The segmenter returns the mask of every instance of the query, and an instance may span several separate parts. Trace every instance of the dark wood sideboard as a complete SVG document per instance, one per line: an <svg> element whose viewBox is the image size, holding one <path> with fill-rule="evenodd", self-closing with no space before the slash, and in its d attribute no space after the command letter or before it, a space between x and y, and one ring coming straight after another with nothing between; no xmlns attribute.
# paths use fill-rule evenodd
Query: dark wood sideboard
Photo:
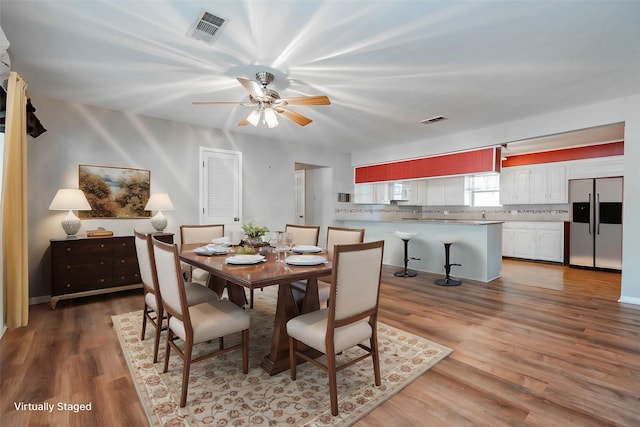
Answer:
<svg viewBox="0 0 640 427"><path fill-rule="evenodd" d="M51 240L52 277L51 304L53 310L56 306L58 301L68 299L134 289L142 287L135 245L134 236L114 236L112 237L82 237ZM169 243L173 243L173 233L153 233L156 238Z"/></svg>

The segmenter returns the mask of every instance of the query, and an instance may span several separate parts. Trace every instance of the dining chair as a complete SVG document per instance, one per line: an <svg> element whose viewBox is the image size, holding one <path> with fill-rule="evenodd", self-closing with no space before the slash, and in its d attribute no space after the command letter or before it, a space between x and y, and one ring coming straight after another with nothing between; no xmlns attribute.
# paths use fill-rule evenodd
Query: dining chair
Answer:
<svg viewBox="0 0 640 427"><path fill-rule="evenodd" d="M219 238L224 236L224 224L212 224L208 225L180 225L180 238L181 244L199 244L206 245L212 243L213 239ZM206 285L209 275L205 270L194 267L181 261L181 268L185 278L189 281L195 281Z"/></svg>
<svg viewBox="0 0 640 427"><path fill-rule="evenodd" d="M293 236L293 241L294 245L304 245L317 246L318 242L320 226L300 225L290 224L286 224L285 228L285 232L291 232Z"/></svg>
<svg viewBox="0 0 640 427"><path fill-rule="evenodd" d="M179 255L177 245L164 243L154 238L153 243L153 250L156 261L158 284L163 307L167 314L167 341L163 374L168 371L170 354L172 349L183 359L182 383L180 407L184 407L186 403L190 370L191 364L203 360L237 349L242 349L242 368L244 373L248 374L248 358L250 317L248 313L228 300L215 300L192 306L188 306L183 277L181 272ZM227 336L236 333L242 334L240 343L225 348L220 340L218 349L209 353L203 354L192 359L193 348L196 344ZM182 350L174 341L174 337L180 338L184 343Z"/></svg>
<svg viewBox="0 0 640 427"><path fill-rule="evenodd" d="M155 337L153 362L156 363L158 359L158 352L160 336L162 330L167 329L163 326L164 318L164 311L160 295L158 288L156 266L153 250L152 235L134 230L134 238L139 267L144 293L144 304L141 335L141 341L145 339L147 320L155 327ZM218 296L216 292L200 284L187 282L185 285L185 289L188 305L196 305L204 302L218 300Z"/></svg>
<svg viewBox="0 0 640 427"><path fill-rule="evenodd" d="M333 258L333 249L335 245L340 244L362 243L364 240L365 229L336 227L329 226L327 229L327 235L326 252L328 260ZM325 301L328 307L330 294L330 286L331 276L326 276L318 279L317 286L318 286L319 302ZM292 283L291 287L296 289L302 292L306 292L306 282L297 281Z"/></svg>
<svg viewBox="0 0 640 427"><path fill-rule="evenodd" d="M384 241L339 245L334 247L330 295L331 303L328 307L297 316L287 322L286 327L289 338L289 350L291 379L296 381L296 364L299 357L328 372L331 411L334 416L338 414L337 385L337 372L370 356L373 360L374 378L376 387L381 384L377 336L377 324L379 292ZM356 346L366 351L337 367L336 354ZM326 355L326 365L297 348L299 342ZM368 346L364 344L366 340L370 341Z"/></svg>

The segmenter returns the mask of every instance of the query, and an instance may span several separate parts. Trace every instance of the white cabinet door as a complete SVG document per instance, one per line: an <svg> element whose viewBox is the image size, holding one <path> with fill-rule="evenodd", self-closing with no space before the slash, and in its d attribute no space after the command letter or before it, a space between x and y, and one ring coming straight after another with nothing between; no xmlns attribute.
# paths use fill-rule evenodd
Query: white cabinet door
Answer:
<svg viewBox="0 0 640 427"><path fill-rule="evenodd" d="M566 175L566 166L554 166L547 168L548 184L548 203L558 204L559 203L568 203L568 181Z"/></svg>
<svg viewBox="0 0 640 427"><path fill-rule="evenodd" d="M530 189L531 189L530 193L529 202L534 203L543 204L548 203L548 179L547 168L543 167L532 168L530 175L531 182Z"/></svg>
<svg viewBox="0 0 640 427"><path fill-rule="evenodd" d="M374 184L374 203L379 204L389 204L391 199L391 183L378 183Z"/></svg>
<svg viewBox="0 0 640 427"><path fill-rule="evenodd" d="M444 206L460 206L464 205L465 180L463 176L458 177L444 178Z"/></svg>
<svg viewBox="0 0 640 427"><path fill-rule="evenodd" d="M502 170L500 176L500 201L502 205L517 204L524 204L529 203L530 187L530 168L512 167L514 168L507 168Z"/></svg>
<svg viewBox="0 0 640 427"><path fill-rule="evenodd" d="M414 180L405 183L406 186L408 186L408 193L409 197L407 201L397 203L403 205L416 206L422 206L427 205L427 180Z"/></svg>
<svg viewBox="0 0 640 427"><path fill-rule="evenodd" d="M359 204L374 204L374 184L364 183L366 184L355 184L354 189L354 203Z"/></svg>
<svg viewBox="0 0 640 427"><path fill-rule="evenodd" d="M536 232L535 225L528 223L523 223L513 230L513 238L512 242L513 246L513 256L515 257L529 259L535 259L536 255Z"/></svg>
<svg viewBox="0 0 640 427"><path fill-rule="evenodd" d="M429 179L427 183L426 199L428 206L444 206L444 193L445 189L444 180L440 178L434 179Z"/></svg>
<svg viewBox="0 0 640 427"><path fill-rule="evenodd" d="M505 228L506 222L502 229L502 256L513 257L513 242L514 230L510 228Z"/></svg>
<svg viewBox="0 0 640 427"><path fill-rule="evenodd" d="M557 262L562 262L564 257L563 254L563 223L537 223L536 240L536 259Z"/></svg>

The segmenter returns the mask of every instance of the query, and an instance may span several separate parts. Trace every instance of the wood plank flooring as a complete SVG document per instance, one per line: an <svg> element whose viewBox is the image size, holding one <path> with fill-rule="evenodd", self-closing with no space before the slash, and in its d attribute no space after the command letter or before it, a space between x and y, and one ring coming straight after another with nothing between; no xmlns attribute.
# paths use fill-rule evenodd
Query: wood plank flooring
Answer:
<svg viewBox="0 0 640 427"><path fill-rule="evenodd" d="M396 268L384 267L380 303L380 320L452 348L454 353L358 422L357 426L640 426L640 306L618 303L621 275L539 263L505 260L501 278L490 283L466 281L459 287L438 287L432 281L439 276L423 273L414 278L399 278L392 276ZM142 299L140 290L60 302L56 311L44 304L31 307L29 326L7 331L0 343L0 426L145 426L146 421L111 324L110 315L141 309ZM14 402L37 403L44 402L92 402L92 410L78 413L56 411L49 413L15 410Z"/></svg>

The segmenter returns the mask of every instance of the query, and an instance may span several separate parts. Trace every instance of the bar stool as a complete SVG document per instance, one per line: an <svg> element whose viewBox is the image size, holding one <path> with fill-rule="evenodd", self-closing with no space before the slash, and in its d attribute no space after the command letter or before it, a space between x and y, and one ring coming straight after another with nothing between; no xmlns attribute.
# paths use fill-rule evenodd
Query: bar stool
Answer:
<svg viewBox="0 0 640 427"><path fill-rule="evenodd" d="M461 284L461 281L450 277L451 266L461 266L461 264L454 263L450 263L450 248L452 244L457 242L462 238L459 236L442 236L438 238L444 245L445 253L445 266L446 277L443 279L439 279L435 280L435 284L442 286L457 286Z"/></svg>
<svg viewBox="0 0 640 427"><path fill-rule="evenodd" d="M416 233L410 233L398 231L394 231L394 235L402 240L404 244L404 270L393 273L397 277L415 277L417 274L417 272L408 269L408 263L409 259L408 254L408 244L409 240L416 236ZM413 260L419 260L419 258L410 258Z"/></svg>

